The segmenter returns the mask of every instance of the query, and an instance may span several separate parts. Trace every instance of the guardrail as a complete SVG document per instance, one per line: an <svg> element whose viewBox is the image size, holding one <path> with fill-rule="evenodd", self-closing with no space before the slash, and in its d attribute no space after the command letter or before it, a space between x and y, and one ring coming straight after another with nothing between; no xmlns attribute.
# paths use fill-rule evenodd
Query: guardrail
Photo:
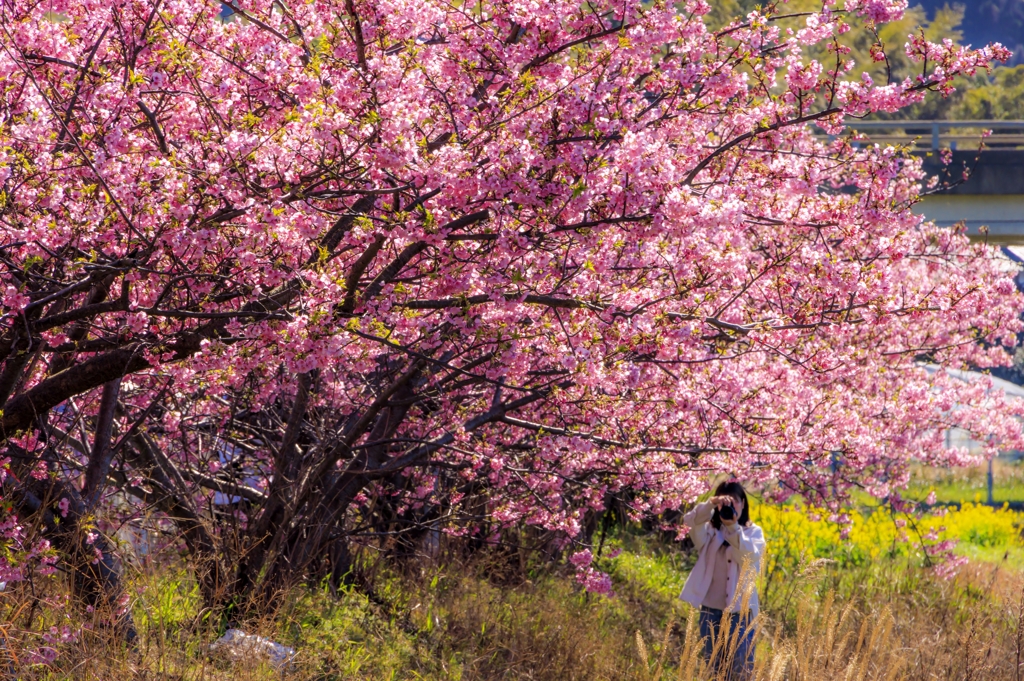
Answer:
<svg viewBox="0 0 1024 681"><path fill-rule="evenodd" d="M880 143L914 145L920 146L920 141L930 137L930 151L937 151L943 148L957 149L961 144L976 147L984 140L986 146L992 148L1011 148L1024 147L1024 120L966 120L958 121L936 120L921 120L865 121L846 119L846 125L849 130L865 133L871 142ZM989 137L983 138L984 131L993 131Z"/></svg>

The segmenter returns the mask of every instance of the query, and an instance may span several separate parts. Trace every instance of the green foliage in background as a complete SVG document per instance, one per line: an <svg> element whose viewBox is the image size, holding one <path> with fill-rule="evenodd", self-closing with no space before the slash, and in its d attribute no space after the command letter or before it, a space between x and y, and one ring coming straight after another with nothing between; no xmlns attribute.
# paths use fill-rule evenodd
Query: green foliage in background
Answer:
<svg viewBox="0 0 1024 681"><path fill-rule="evenodd" d="M852 51L845 57L856 62L854 74L869 73L876 83L901 81L918 73L920 65L911 63L901 49L908 34L922 32L929 41L938 42L947 38L957 43L962 42L963 7L953 4L937 9L930 20L923 6L912 3L902 20L884 25L876 31L855 17L848 17L852 30L840 38L840 42ZM947 98L932 93L923 103L890 114L878 115L874 118L921 120L991 120L1024 119L1024 65L1015 67L998 66L989 73L980 73L971 78L961 78L956 81L956 92ZM767 4L762 0L722 0L713 4L708 26L720 28ZM782 9L783 15L820 10L821 0L790 0ZM876 62L871 57L871 46L877 43L887 49L888 61ZM807 51L807 55L827 64L835 58L819 47ZM777 22L783 29L803 27L803 16Z"/></svg>

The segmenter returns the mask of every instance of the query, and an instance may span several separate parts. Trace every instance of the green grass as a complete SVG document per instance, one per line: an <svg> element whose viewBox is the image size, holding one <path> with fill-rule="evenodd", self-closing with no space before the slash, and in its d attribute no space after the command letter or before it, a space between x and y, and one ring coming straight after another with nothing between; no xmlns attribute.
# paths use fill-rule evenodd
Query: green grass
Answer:
<svg viewBox="0 0 1024 681"><path fill-rule="evenodd" d="M914 468L912 480L905 494L909 498L922 500L934 489L939 502L954 503L966 501L987 501L987 466L958 469L947 469L918 466ZM1024 465L996 459L993 463L993 500L998 503L1007 502L1024 502Z"/></svg>
<svg viewBox="0 0 1024 681"><path fill-rule="evenodd" d="M956 553L965 557L974 562L993 565L1002 565L1012 570L1024 572L1024 546L1000 547L984 547L962 542L957 546Z"/></svg>
<svg viewBox="0 0 1024 681"><path fill-rule="evenodd" d="M317 680L542 681L601 680L644 681L703 678L687 656L687 622L694 612L677 597L693 561L672 543L622 527L609 536L599 566L612 574L615 594L609 598L581 593L570 571L556 564L538 562L524 571L518 562L484 553L471 559L401 566L378 561L367 576L369 592L351 588L334 595L322 588L296 588L282 599L278 611L241 627L298 649L296 664L285 678ZM974 547L974 558L999 565L974 564L954 581L941 580L911 559L887 560L855 568L796 572L774 598L765 599L765 635L757 652L764 665L781 660L794 669L799 660L813 674L869 681L887 678L887 665L900 658L908 665L907 679L963 678L963 634L973 621L984 632L997 664L974 675L975 681L995 681L1005 677L1014 633L1013 600L1024 586L1024 546L992 548ZM233 661L209 653L208 646L217 636L214 617L201 607L194 584L183 565L154 565L134 576L138 597L133 606L141 640L134 652L105 637L101 628L85 634L79 643L64 649L55 667L26 669L25 679L155 679L181 681L259 681L282 678L282 674L254 657ZM814 667L830 655L845 664L859 655L853 648L831 649L856 644L866 630L874 667L844 671ZM0 599L31 598L23 584L0 594Z"/></svg>
<svg viewBox="0 0 1024 681"><path fill-rule="evenodd" d="M616 557L598 559L598 566L612 576L618 594L636 601L657 601L668 606L677 599L693 562L692 557L683 555L678 548L660 541L626 532L619 532L609 540L606 556L615 550L621 551Z"/></svg>
<svg viewBox="0 0 1024 681"><path fill-rule="evenodd" d="M446 560L393 563L375 557L359 563L362 587L334 593L314 585L296 588L281 597L276 611L238 626L296 649L299 655L287 678L320 681L410 679L437 681L560 681L602 679L637 681L703 678L686 633L695 611L677 598L695 559L676 543L631 526L612 528L596 566L612 575L614 594L609 597L583 594L567 565L538 554L526 561L494 550L467 555L454 543ZM958 551L971 561L952 581L937 576L918 552L845 565L796 559L761 585L765 635L758 648L762 663L807 667L798 678L884 679L895 660L905 661L908 681L963 677L973 649L963 639L972 628L985 632L988 664L973 672L975 681L1010 679L1005 662L1013 656L1017 610L1024 588L1024 541L989 516L1003 511L969 507L955 526L964 533ZM84 631L78 643L65 646L55 667L26 669L25 679L162 679L178 681L260 681L283 678L281 673L255 657L232 661L208 650L219 634L220 615L203 608L194 580L183 563L171 558L133 574L133 611L141 640L133 651L113 639L103 626ZM52 624L84 622L82 613L51 610L39 613L30 628L21 623L40 589L60 590L60 578L34 584L16 583L0 594L0 613L14 613L4 631L10 651L34 645ZM859 656L875 665L848 670L815 667L822 659L853 660ZM972 531L978 525L1003 528L995 539ZM770 551L785 551L780 535L768 538ZM849 648L870 640L870 650Z"/></svg>

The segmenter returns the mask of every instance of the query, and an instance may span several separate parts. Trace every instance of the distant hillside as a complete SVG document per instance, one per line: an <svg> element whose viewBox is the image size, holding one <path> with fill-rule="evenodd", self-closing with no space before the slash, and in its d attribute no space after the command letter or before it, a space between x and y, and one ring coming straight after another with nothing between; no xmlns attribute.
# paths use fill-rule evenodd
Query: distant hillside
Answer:
<svg viewBox="0 0 1024 681"><path fill-rule="evenodd" d="M977 47L990 42L999 42L1015 52L1011 64L1024 64L1024 0L973 0L961 3L952 3L945 0L911 0L910 5L921 5L928 13L929 18L933 17L936 10L948 5L960 5L964 11L964 19L960 28L964 35L963 42Z"/></svg>

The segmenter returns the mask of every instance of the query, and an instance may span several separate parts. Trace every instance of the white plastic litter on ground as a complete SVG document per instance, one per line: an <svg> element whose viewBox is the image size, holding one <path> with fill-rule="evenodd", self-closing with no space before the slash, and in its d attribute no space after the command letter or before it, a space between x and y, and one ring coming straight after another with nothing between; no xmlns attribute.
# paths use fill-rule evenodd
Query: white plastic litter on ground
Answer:
<svg viewBox="0 0 1024 681"><path fill-rule="evenodd" d="M238 629L228 629L222 637L210 645L211 651L220 653L235 661L256 655L266 657L275 668L284 671L292 666L296 653L295 649L272 641L264 637L248 634Z"/></svg>

